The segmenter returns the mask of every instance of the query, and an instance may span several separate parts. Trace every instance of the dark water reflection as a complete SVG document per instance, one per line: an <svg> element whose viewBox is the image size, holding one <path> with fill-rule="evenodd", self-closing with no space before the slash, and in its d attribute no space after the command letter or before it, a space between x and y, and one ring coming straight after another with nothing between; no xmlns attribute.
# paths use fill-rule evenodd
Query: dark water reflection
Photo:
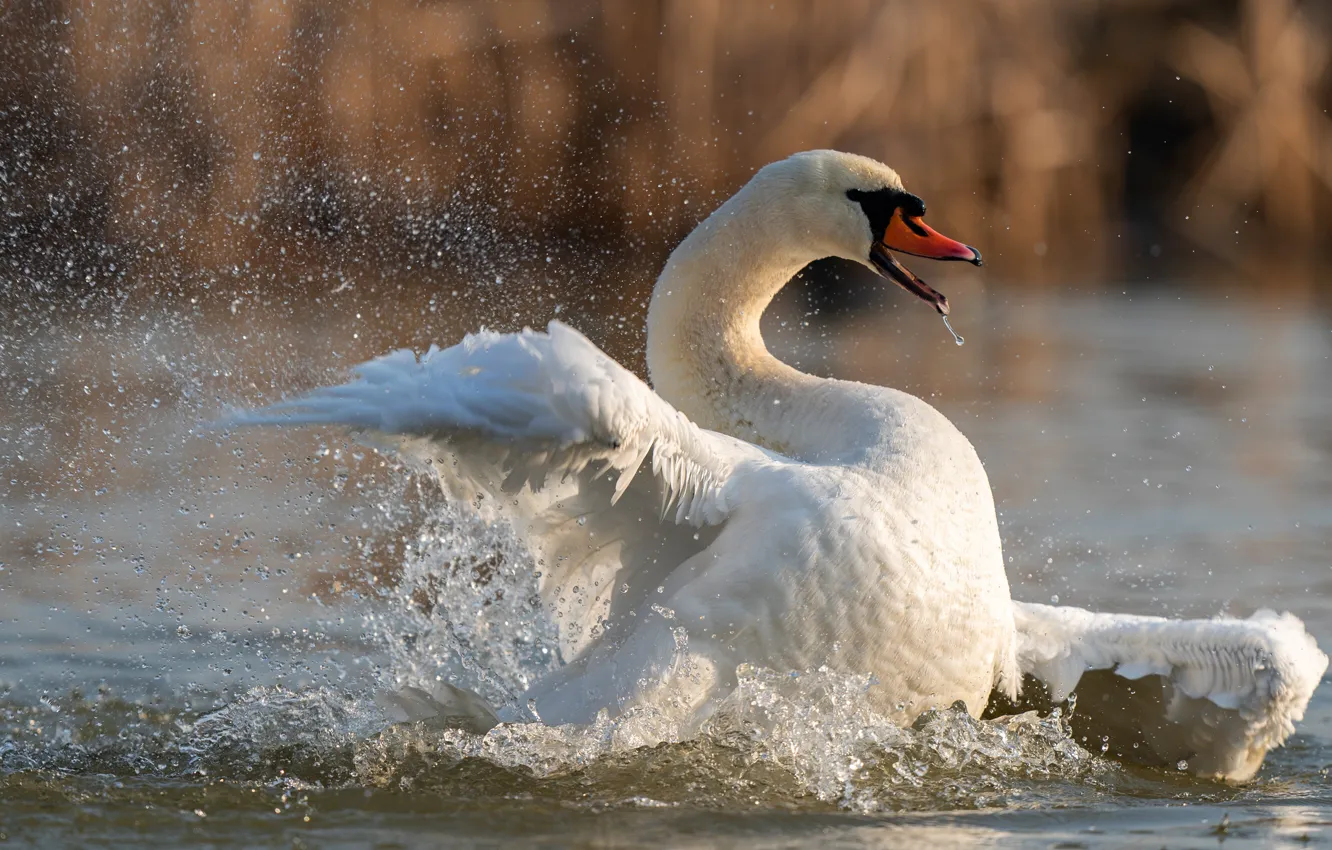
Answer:
<svg viewBox="0 0 1332 850"><path fill-rule="evenodd" d="M413 793L339 786L299 788L261 771L202 778L150 763L167 749L129 749L150 761L141 772L89 761L19 763L19 755L99 736L87 730L146 723L135 735L169 737L199 714L261 685L367 691L387 660L366 617L410 548L423 497L391 462L319 430L221 435L206 425L228 405L266 400L338 376L349 365L391 347L450 341L481 320L503 327L542 323L555 313L553 301L525 312L427 295L421 288L360 287L321 298L191 303L188 297L18 324L1 339L0 569L0 829L13 841L39 841L349 845L430 843L444 834L479 847L500 837L551 843L667 843L772 846L984 845L1002 837L1033 845L1106 846L1139 839L1172 846L1239 846L1324 840L1331 807L1324 776L1332 758L1332 697L1321 691L1292 746L1273 755L1257 786L1230 790L1177 778L1121 772L1086 794L1073 779L1051 779L982 811L862 817L801 796L774 773L768 788L715 805L619 800L596 789L621 779L576 777L566 787L477 770ZM1109 291L1098 294L974 292L958 301L955 323L968 342L960 349L930 313L890 293L836 322L808 315L800 297L786 298L765 319L773 349L811 371L903 388L928 399L951 417L978 447L995 488L1015 596L1140 613L1203 616L1272 607L1298 613L1324 647L1332 645L1332 369L1332 320L1323 312L1214 296ZM642 362L638 323L561 311L630 363ZM688 752L634 764L661 783L708 783Z"/></svg>

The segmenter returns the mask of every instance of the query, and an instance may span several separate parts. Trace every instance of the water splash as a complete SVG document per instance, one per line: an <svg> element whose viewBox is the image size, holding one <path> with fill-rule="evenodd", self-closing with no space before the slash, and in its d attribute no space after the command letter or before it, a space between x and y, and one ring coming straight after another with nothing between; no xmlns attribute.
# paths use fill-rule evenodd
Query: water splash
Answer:
<svg viewBox="0 0 1332 850"><path fill-rule="evenodd" d="M1076 745L1059 711L1044 719L1032 713L986 721L974 720L960 703L949 709L926 711L910 729L891 722L873 708L867 694L874 685L873 677L843 674L824 669L800 674L741 667L737 690L725 701L709 725L709 734L716 736L741 735L761 756L785 767L816 797L857 811L995 805L1016 789L1019 781L1035 779L1089 779L1112 768Z"/></svg>
<svg viewBox="0 0 1332 850"><path fill-rule="evenodd" d="M557 630L542 608L538 586L539 568L505 522L485 522L467 506L442 502L419 529L397 585L384 593L388 607L366 615L366 626L387 649L390 657L380 685L389 689L413 685L429 691L434 682L449 682L471 690L496 707L511 702L527 689L531 683L560 664Z"/></svg>
<svg viewBox="0 0 1332 850"><path fill-rule="evenodd" d="M929 811L1022 804L1096 792L1118 781L1121 770L1075 746L1061 717L1030 715L978 722L959 707L926 713L912 728L898 727L873 711L868 696L873 680L822 670L798 674L743 667L737 687L699 734L688 734L670 716L651 708L637 708L613 719L604 712L590 725L501 724L482 736L423 723L391 725L369 695L323 687L303 691L259 686L221 709L191 720L186 714L103 700L74 703L55 722L36 705L21 711L1 706L7 734L0 746L0 776L35 773L251 784L283 799L315 790L362 789L465 796L531 794L575 805L643 805L644 801L695 806L833 806L855 811Z"/></svg>

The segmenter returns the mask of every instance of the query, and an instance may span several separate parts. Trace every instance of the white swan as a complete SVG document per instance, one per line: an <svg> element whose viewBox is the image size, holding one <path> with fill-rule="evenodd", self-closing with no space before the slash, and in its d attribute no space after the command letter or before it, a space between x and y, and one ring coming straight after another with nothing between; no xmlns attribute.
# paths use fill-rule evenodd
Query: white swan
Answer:
<svg viewBox="0 0 1332 850"><path fill-rule="evenodd" d="M778 670L829 668L876 675L870 695L885 714L907 723L925 709L961 701L976 716L993 701L1006 706L1062 701L1079 685L1074 728L1087 740L1141 761L1188 764L1198 774L1246 780L1300 718L1328 662L1297 618L1263 612L1247 620L1166 621L1011 601L990 487L974 447L945 417L923 401L897 390L805 375L771 356L760 337L759 318L774 295L808 262L831 255L862 262L947 314L947 300L899 264L887 250L981 263L978 253L925 227L923 202L905 191L897 173L871 159L819 150L768 165L675 249L656 285L648 317L648 363L656 392L563 323L519 334L479 333L422 357L401 350L357 367L358 379L237 417L244 424L325 423L345 425L432 466L447 490L511 521L538 558L542 596L558 621L566 664L521 697L546 723L590 722L602 707L615 712L643 702L698 723L734 685L737 665L747 662ZM443 709L492 725L494 717L467 694L447 688L435 698L453 706L439 709L405 695L401 706L408 717Z"/></svg>

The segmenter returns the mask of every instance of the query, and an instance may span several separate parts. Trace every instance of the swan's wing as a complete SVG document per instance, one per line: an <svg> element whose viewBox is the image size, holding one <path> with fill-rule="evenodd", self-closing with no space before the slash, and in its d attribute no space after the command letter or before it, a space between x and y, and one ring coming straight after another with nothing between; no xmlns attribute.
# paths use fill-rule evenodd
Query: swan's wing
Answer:
<svg viewBox="0 0 1332 850"><path fill-rule="evenodd" d="M356 367L357 379L231 418L235 424L339 424L359 431L369 441L431 465L447 492L477 504L485 516L504 515L530 544L541 571L541 594L560 625L562 650L570 661L599 638L614 632L675 567L706 547L730 511L727 484L736 465L769 457L751 445L699 428L569 326L553 321L546 332L477 333L450 349L432 349L419 360L410 350L400 350Z"/></svg>
<svg viewBox="0 0 1332 850"><path fill-rule="evenodd" d="M1039 680L1053 703L1063 702L1076 688L1078 698L1071 718L1075 732L1094 750L1102 748L1134 761L1171 765L1183 762L1197 774L1241 781L1254 775L1268 750L1284 742L1300 719L1329 662L1296 616L1261 610L1248 619L1172 620L1155 617L1095 613L1076 608L1014 602L1019 665L1024 675Z"/></svg>

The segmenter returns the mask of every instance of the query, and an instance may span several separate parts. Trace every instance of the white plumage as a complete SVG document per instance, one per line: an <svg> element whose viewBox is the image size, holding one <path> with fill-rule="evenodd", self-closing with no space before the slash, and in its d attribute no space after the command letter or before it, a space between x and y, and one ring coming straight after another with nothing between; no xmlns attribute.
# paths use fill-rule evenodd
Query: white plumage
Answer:
<svg viewBox="0 0 1332 850"><path fill-rule="evenodd" d="M1268 749L1280 745L1295 730L1328 662L1296 616L1263 610L1246 620L1229 618L1183 621L1154 617L1090 612L1075 608L1015 602L1020 668L1043 683L1054 701L1062 701L1078 687L1078 711L1088 716L1087 730L1097 737L1116 738L1112 745L1119 755L1132 755L1132 743L1146 744L1150 756L1168 763L1183 761L1198 774L1245 780L1257 772Z"/></svg>
<svg viewBox="0 0 1332 850"><path fill-rule="evenodd" d="M677 247L658 281L649 315L648 358L656 392L565 324L519 334L480 333L420 358L401 350L362 365L355 380L235 418L243 424L338 423L433 467L447 491L513 523L539 559L542 597L559 624L566 664L520 698L548 722L589 722L602 707L616 712L642 702L697 724L734 685L736 667L744 662L780 670L831 669L877 676L869 695L885 713L906 723L924 710L961 700L977 715L995 698L1015 703L1023 675L1057 703L1079 688L1074 727L1129 758L1171 764L1183 760L1201 774L1245 780L1299 720L1328 662L1294 616L1262 612L1247 620L1175 621L1011 602L988 480L972 446L941 414L919 399L894 390L804 375L771 357L759 336L758 319L774 294L806 263L831 254L866 263L877 238L856 193L903 191L896 173L869 159L823 151L798 155L765 168ZM404 716L420 719L423 695L405 697Z"/></svg>

